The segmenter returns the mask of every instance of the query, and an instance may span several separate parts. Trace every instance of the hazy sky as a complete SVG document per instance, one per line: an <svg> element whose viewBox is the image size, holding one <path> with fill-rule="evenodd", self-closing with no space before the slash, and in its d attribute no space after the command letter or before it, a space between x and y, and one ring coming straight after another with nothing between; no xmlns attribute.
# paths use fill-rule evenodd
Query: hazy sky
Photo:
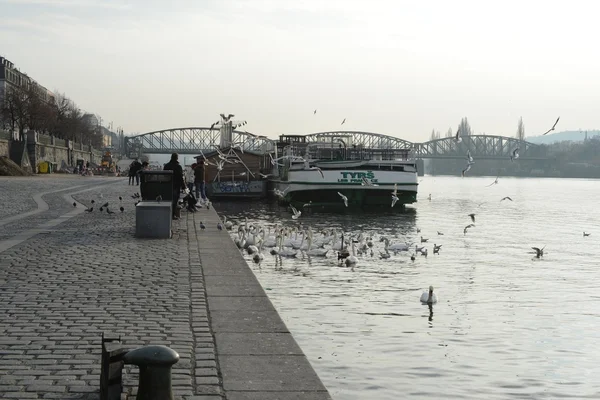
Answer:
<svg viewBox="0 0 600 400"><path fill-rule="evenodd" d="M537 135L550 127L561 116L557 131L600 128L600 57L597 50L599 4L593 1L411 1L295 0L0 0L0 53L47 88L65 93L83 109L102 115L104 125L111 121L129 133L190 126L210 126L222 111L248 121L247 131L275 137L282 133L309 133L343 129L383 133L414 141L426 141L433 128L444 133L466 116L475 133L515 135L519 116L523 117L527 135Z"/></svg>

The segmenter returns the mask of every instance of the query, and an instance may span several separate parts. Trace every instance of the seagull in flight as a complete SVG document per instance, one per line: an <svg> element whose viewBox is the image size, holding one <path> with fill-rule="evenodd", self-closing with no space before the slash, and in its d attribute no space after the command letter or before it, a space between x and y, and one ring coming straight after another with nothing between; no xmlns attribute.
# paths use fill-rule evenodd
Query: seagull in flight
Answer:
<svg viewBox="0 0 600 400"><path fill-rule="evenodd" d="M307 168L310 170L317 171L321 174L322 178L325 179L324 174L320 168L316 166L311 167Z"/></svg>
<svg viewBox="0 0 600 400"><path fill-rule="evenodd" d="M556 126L560 119L560 116L559 116L554 124L547 132L543 133L543 135L545 135L550 132L554 130Z"/></svg>
<svg viewBox="0 0 600 400"><path fill-rule="evenodd" d="M465 227L463 233L464 231L464 235L466 235L468 229L476 226L474 225L476 224L470 224Z"/></svg>
<svg viewBox="0 0 600 400"><path fill-rule="evenodd" d="M346 119L347 118L344 118L341 124L342 125L345 123Z"/></svg>
<svg viewBox="0 0 600 400"><path fill-rule="evenodd" d="M513 201L512 198L511 198L508 196L505 197L500 200L501 201L508 200Z"/></svg>
<svg viewBox="0 0 600 400"><path fill-rule="evenodd" d="M461 171L461 175L463 178L468 171L469 171L474 163L475 162L469 162L466 167L466 168Z"/></svg>
<svg viewBox="0 0 600 400"><path fill-rule="evenodd" d="M348 200L347 196L346 196L343 194L339 192L337 192L338 194L342 199L346 207L348 207Z"/></svg>
<svg viewBox="0 0 600 400"><path fill-rule="evenodd" d="M275 176L272 174L265 174L259 173L259 174L261 177L266 179L267 178L270 176Z"/></svg>
<svg viewBox="0 0 600 400"><path fill-rule="evenodd" d="M395 183L394 186L394 192L393 190L391 197L392 195L392 201L391 205L392 209L394 207L396 203L399 199L397 195L397 183Z"/></svg>
<svg viewBox="0 0 600 400"><path fill-rule="evenodd" d="M454 138L454 140L456 143L460 143L462 140L462 138L460 136L460 129L458 129Z"/></svg>
<svg viewBox="0 0 600 400"><path fill-rule="evenodd" d="M313 113L313 115L315 115L317 111L317 109L315 109Z"/></svg>
<svg viewBox="0 0 600 400"><path fill-rule="evenodd" d="M298 211L294 206L290 206L293 213L292 218L292 219L297 220L301 215L301 211Z"/></svg>
<svg viewBox="0 0 600 400"><path fill-rule="evenodd" d="M586 233L584 230L583 235L583 237L586 237L591 235L591 233Z"/></svg>
<svg viewBox="0 0 600 400"><path fill-rule="evenodd" d="M471 218L471 219L474 224L475 222L475 215L477 214L472 213L467 215Z"/></svg>
<svg viewBox="0 0 600 400"><path fill-rule="evenodd" d="M545 246L541 248L542 249L536 247L532 247L533 251L534 249L536 253L536 258L539 258L543 256L544 252L544 250Z"/></svg>
<svg viewBox="0 0 600 400"><path fill-rule="evenodd" d="M518 147L513 150L511 155L510 157L511 161L513 161L518 158L519 158L519 147Z"/></svg>
<svg viewBox="0 0 600 400"><path fill-rule="evenodd" d="M362 180L361 185L364 186L380 186L377 184L373 184L371 180L365 177L362 177Z"/></svg>
<svg viewBox="0 0 600 400"><path fill-rule="evenodd" d="M498 184L498 181L499 177L498 175L494 182L490 183L492 184L485 186L488 187L489 187L493 185Z"/></svg>
<svg viewBox="0 0 600 400"><path fill-rule="evenodd" d="M434 254L439 254L439 250L441 249L442 245L438 245L434 244L433 253Z"/></svg>

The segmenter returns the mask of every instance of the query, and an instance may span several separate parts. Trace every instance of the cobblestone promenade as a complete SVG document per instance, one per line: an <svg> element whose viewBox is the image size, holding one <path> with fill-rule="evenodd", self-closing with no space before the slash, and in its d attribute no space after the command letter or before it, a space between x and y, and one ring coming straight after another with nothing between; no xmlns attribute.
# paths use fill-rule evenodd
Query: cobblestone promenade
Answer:
<svg viewBox="0 0 600 400"><path fill-rule="evenodd" d="M246 349L245 334L231 329L231 311L214 312L217 323L216 333L208 306L211 294L205 287L201 256L206 251L205 263L218 264L218 247L224 244L235 247L224 231L216 242L201 245L196 228L199 220L216 222L215 211L203 210L193 215L183 214L183 218L173 224L174 237L170 240L147 240L134 238L135 214L133 194L139 189L128 185L126 178L80 177L54 177L0 178L0 395L4 399L99 399L101 333L113 337L121 336L125 349L150 344L168 345L180 354L180 360L173 368L174 397L181 400L220 399L329 399L328 394L306 361L295 369L285 369L289 359L279 357L281 365L277 367L288 375L298 374L298 391L283 378L271 382L272 376L240 376L235 369L244 362L239 357L240 347ZM224 330L223 338L237 337L236 356L223 356L220 366L216 345L220 337L219 329ZM305 358L274 311L268 321L290 337L282 354ZM126 368L123 399L133 399L137 383L136 368ZM212 279L220 285L228 284L225 272L216 272ZM227 298L215 296L217 306L229 311ZM245 282L252 283L256 280L241 267L231 274L245 273ZM98 206L108 201L112 215L100 211ZM96 203L92 213L83 212L93 198ZM286 386L295 393L277 392L277 388ZM236 342L224 342L223 348L236 348ZM259 296L265 296L259 287L251 289ZM233 265L239 261L230 255L228 261ZM254 369L250 361L249 374Z"/></svg>

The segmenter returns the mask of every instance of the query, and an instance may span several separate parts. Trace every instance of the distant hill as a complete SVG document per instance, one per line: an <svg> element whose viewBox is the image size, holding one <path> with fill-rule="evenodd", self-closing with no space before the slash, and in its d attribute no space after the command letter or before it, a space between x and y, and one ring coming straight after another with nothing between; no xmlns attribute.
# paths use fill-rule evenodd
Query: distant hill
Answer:
<svg viewBox="0 0 600 400"><path fill-rule="evenodd" d="M536 144L550 144L563 141L572 141L576 142L583 141L586 135L586 131L562 131L564 132L551 133L544 136L538 136L526 137L525 140ZM600 136L600 130L592 130L587 132L587 137L591 138L595 136Z"/></svg>

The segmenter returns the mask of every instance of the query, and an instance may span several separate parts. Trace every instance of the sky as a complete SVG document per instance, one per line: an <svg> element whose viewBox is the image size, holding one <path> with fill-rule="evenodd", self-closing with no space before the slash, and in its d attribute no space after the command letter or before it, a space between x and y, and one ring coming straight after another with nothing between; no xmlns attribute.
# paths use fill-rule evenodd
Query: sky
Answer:
<svg viewBox="0 0 600 400"><path fill-rule="evenodd" d="M418 142L428 140L433 128L444 135L450 127L455 131L462 117L467 117L474 134L515 136L520 116L524 120L526 135L536 136L550 128L558 116L562 117L556 131L600 128L600 55L597 50L597 20L600 4L593 1L471 1L295 0L0 0L0 54L47 88L68 95L81 109L101 115L103 125L121 126L127 135L180 127L206 127L217 121L220 113L234 113L237 120L247 120L244 130L274 138L281 134L301 134L340 130L374 132Z"/></svg>

